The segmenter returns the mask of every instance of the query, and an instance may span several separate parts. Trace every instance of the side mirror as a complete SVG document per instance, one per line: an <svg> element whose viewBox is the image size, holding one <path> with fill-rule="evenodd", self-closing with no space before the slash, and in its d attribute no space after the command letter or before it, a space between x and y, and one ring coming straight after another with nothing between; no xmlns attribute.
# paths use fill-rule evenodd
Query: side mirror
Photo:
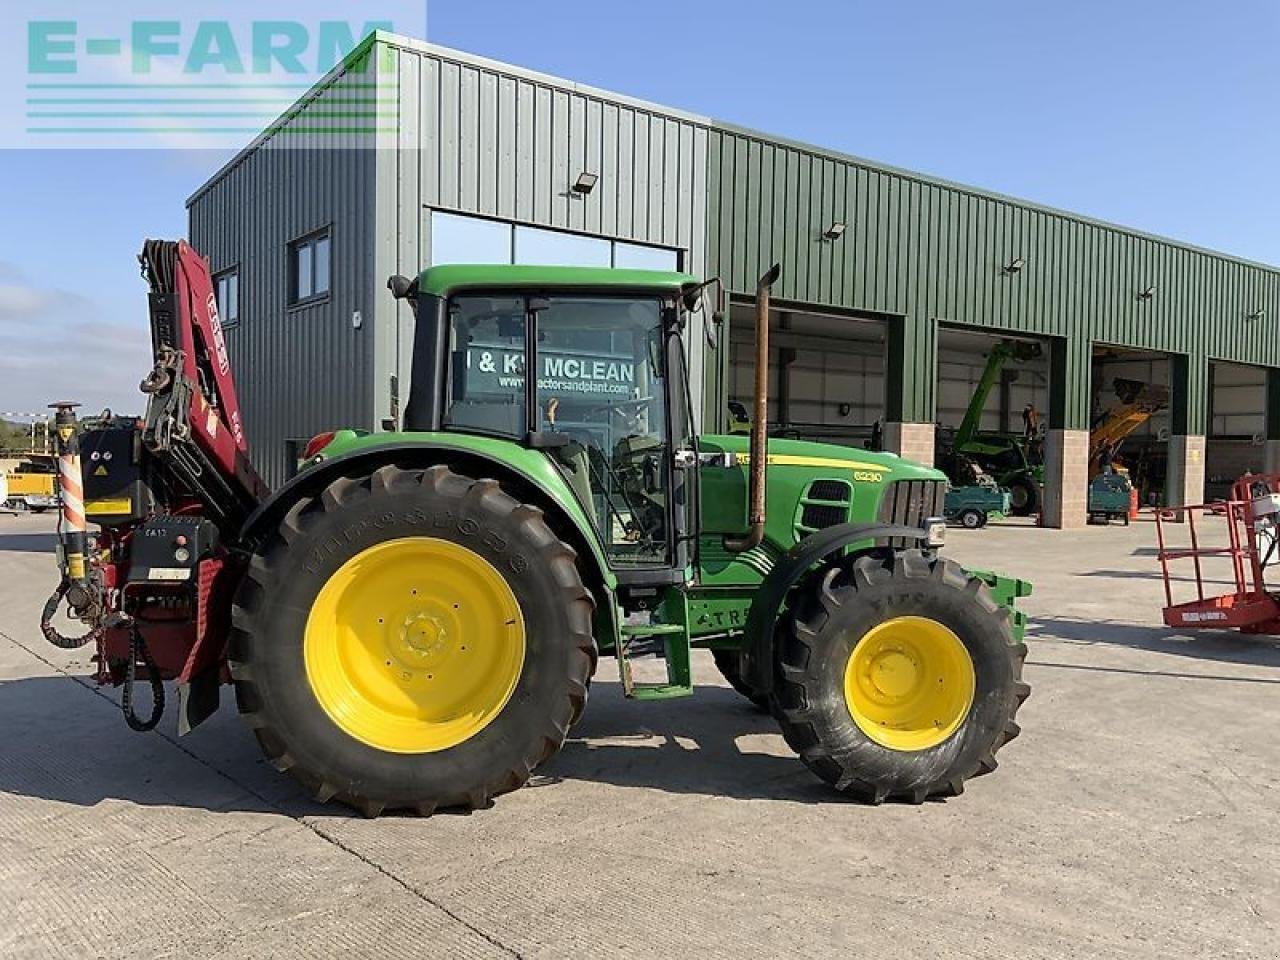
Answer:
<svg viewBox="0 0 1280 960"><path fill-rule="evenodd" d="M395 299L407 299L416 296L418 283L416 279L412 280L399 274L390 276L387 282L387 286Z"/></svg>
<svg viewBox="0 0 1280 960"><path fill-rule="evenodd" d="M703 328L708 346L713 350L718 350L719 331L726 317L723 282L717 277L713 277L701 283L687 287L682 294L682 301L687 312L694 313L701 311L704 317ZM714 308L709 304L708 291L714 287Z"/></svg>
<svg viewBox="0 0 1280 960"><path fill-rule="evenodd" d="M705 323L705 330L707 343L710 349L714 351L718 350L720 331L726 318L726 312L722 309L717 309L710 314Z"/></svg>

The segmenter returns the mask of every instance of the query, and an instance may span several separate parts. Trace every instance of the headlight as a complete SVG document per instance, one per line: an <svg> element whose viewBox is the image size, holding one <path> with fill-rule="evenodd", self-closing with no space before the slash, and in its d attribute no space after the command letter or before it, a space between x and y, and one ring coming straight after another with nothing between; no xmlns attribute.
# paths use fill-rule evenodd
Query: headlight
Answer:
<svg viewBox="0 0 1280 960"><path fill-rule="evenodd" d="M174 552L174 560L180 564L186 564L190 559L190 551L184 547L178 547Z"/></svg>
<svg viewBox="0 0 1280 960"><path fill-rule="evenodd" d="M946 523L943 518L933 517L925 521L926 545L930 547L940 547L944 545L946 536Z"/></svg>

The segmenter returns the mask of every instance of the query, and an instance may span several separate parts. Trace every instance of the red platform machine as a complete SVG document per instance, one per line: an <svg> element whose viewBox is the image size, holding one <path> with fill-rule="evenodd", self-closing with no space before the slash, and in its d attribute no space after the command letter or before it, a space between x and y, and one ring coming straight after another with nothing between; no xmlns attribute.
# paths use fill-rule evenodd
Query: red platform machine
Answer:
<svg viewBox="0 0 1280 960"><path fill-rule="evenodd" d="M1280 562L1280 474L1247 474L1234 483L1228 499L1217 503L1157 510L1156 528L1166 601L1162 617L1168 626L1186 628L1234 629L1253 634L1280 634L1280 584L1275 592L1269 590L1265 577L1268 568ZM1205 559L1228 559L1234 582L1234 592L1206 596L1204 563ZM1170 571L1170 562L1190 560L1194 573L1196 598L1175 603ZM1215 538L1211 545L1204 542L1206 519L1226 521L1226 544ZM1169 546L1169 524L1178 521L1183 515L1186 526L1178 525L1189 546Z"/></svg>

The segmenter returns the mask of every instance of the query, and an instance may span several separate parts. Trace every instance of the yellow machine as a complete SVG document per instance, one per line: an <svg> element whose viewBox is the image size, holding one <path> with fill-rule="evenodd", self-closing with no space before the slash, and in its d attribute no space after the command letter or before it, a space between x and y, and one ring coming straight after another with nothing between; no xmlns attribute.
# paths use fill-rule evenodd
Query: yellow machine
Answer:
<svg viewBox="0 0 1280 960"><path fill-rule="evenodd" d="M57 502L55 491L56 469L53 458L40 455L30 455L18 463L16 467L5 475L7 490L5 505L13 509L26 509L36 512L43 512L56 506Z"/></svg>
<svg viewBox="0 0 1280 960"><path fill-rule="evenodd" d="M1121 403L1107 412L1091 430L1089 472L1091 478L1102 472L1105 466L1115 466L1111 461L1123 440L1144 423L1154 414L1168 405L1169 395L1167 387L1126 379L1116 379L1112 384Z"/></svg>

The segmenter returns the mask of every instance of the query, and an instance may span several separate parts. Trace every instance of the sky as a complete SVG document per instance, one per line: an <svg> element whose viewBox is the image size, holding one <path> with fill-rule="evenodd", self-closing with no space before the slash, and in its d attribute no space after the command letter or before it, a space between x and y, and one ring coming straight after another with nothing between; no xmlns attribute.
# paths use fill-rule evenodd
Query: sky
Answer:
<svg viewBox="0 0 1280 960"><path fill-rule="evenodd" d="M1184 0L1013 4L976 0L888 4L853 0L780 4L719 0L631 3L429 1L426 32L431 41L752 128L1083 214L1259 261L1280 265L1280 56L1280 5L1268 0L1212 5ZM144 238L186 235L185 199L219 167L228 150L8 150L0 154L0 412L41 410L51 399L75 398L91 409L141 410L136 384L150 365L145 293L134 259Z"/></svg>

